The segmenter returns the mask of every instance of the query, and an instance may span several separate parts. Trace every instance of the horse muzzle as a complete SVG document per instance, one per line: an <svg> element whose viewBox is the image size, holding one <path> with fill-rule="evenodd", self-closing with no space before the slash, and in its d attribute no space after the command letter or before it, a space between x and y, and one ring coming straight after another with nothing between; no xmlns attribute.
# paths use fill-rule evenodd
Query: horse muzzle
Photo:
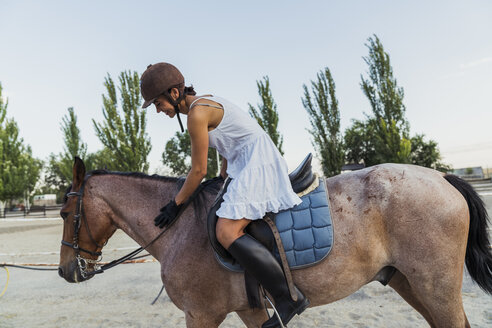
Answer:
<svg viewBox="0 0 492 328"><path fill-rule="evenodd" d="M60 277L64 278L67 282L72 283L77 283L82 282L88 280L94 276L86 273L87 268L79 265L80 262L76 259L75 259L64 265L60 265L58 269L58 273Z"/></svg>

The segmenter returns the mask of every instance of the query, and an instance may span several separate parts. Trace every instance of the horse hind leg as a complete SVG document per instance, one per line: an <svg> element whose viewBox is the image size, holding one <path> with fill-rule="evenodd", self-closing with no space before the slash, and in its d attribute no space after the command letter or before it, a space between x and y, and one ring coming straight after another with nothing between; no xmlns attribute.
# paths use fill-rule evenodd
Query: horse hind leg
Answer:
<svg viewBox="0 0 492 328"><path fill-rule="evenodd" d="M390 285L412 305L415 309L420 312L432 327L441 328L454 328L471 327L465 314L462 301L461 288L462 275L457 272L427 272L421 275L402 276L399 282L396 278Z"/></svg>
<svg viewBox="0 0 492 328"><path fill-rule="evenodd" d="M404 300L423 316L425 320L429 323L430 327L436 327L429 312L425 307L419 300L417 296L412 289L406 277L400 272L396 271L394 275L389 282L389 286L393 288Z"/></svg>
<svg viewBox="0 0 492 328"><path fill-rule="evenodd" d="M223 322L226 317L226 315L219 314L215 313L215 314L211 311L209 312L201 313L199 312L185 311L186 327L189 328L199 328L208 327L212 328L217 327Z"/></svg>
<svg viewBox="0 0 492 328"><path fill-rule="evenodd" d="M240 311L236 311L236 312L245 325L249 328L259 328L268 318L265 309L247 309L249 310Z"/></svg>

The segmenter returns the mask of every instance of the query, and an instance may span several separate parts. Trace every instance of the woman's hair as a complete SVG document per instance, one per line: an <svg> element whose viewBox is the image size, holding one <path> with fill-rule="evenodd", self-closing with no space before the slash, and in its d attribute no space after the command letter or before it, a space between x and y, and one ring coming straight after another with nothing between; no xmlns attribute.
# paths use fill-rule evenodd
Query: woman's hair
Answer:
<svg viewBox="0 0 492 328"><path fill-rule="evenodd" d="M183 94L186 95L192 95L192 96L196 95L196 90L195 92L194 88L192 84L191 86L187 87L185 85Z"/></svg>

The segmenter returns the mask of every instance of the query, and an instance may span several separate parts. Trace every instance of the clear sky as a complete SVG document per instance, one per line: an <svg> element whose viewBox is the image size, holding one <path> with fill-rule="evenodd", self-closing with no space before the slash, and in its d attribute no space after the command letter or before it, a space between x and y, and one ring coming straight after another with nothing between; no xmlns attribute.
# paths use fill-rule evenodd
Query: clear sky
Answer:
<svg viewBox="0 0 492 328"><path fill-rule="evenodd" d="M175 64L184 74L187 84L193 84L199 94L211 93L224 97L246 109L248 103L256 104L259 100L255 81L268 74L280 115L279 130L284 136L285 156L291 169L313 148L308 134L309 120L301 102L302 85L310 82L322 68L329 67L335 80L343 130L349 126L352 118L361 119L371 108L360 88L361 74L365 74L367 67L362 58L368 53L365 43L372 34L378 35L390 57L396 79L405 92L406 115L411 127L411 134L422 133L438 142L445 161L455 167L472 166L492 167L492 1L288 1L0 1L0 79L9 102L8 115L17 121L25 142L31 146L35 156L44 159L52 152L59 153L64 148L59 124L68 107L74 106L83 138L91 152L103 148L95 135L92 120L102 121L102 99L104 78L109 73L114 79L122 70L135 70L142 74L148 64L165 61ZM147 128L153 146L150 156L151 172L162 171L161 156L166 142L179 128L177 121L156 113L152 105L147 117Z"/></svg>

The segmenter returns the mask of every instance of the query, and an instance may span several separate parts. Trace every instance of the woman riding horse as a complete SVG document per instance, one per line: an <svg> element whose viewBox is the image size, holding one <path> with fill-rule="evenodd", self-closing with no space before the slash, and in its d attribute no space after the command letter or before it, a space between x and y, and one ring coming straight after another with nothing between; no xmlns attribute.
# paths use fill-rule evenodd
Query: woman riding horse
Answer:
<svg viewBox="0 0 492 328"><path fill-rule="evenodd" d="M173 200L163 207L160 214L155 218L155 225L162 228L175 219L181 207L197 188L207 172L208 146L215 148L222 157L221 175L225 180L227 176L232 179L224 196L224 200L217 212L219 217L216 230L218 240L241 265L248 272L258 280L274 299L275 306L285 326L293 316L302 312L310 305L309 301L296 287L297 301L292 300L282 268L272 254L259 242L243 231L251 221L262 219L267 212L276 212L290 208L301 203L300 198L293 192L288 175L287 165L273 142L257 122L238 107L224 99L210 95L198 97L192 87L185 87L184 77L176 67L168 63L158 63L147 67L141 78L141 90L144 100L143 109L154 103L157 113L163 112L172 118L176 115L183 131L179 113L188 115L187 125L191 140L191 168L182 187ZM263 328L280 326L277 316L273 316L262 325Z"/></svg>

